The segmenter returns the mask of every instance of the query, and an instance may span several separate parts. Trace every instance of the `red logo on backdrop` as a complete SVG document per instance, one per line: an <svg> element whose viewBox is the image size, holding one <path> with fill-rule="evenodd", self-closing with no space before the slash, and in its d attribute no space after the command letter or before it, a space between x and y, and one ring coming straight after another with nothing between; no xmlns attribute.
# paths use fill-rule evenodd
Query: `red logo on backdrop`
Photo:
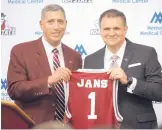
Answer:
<svg viewBox="0 0 162 130"><path fill-rule="evenodd" d="M16 33L16 28L9 25L5 14L3 13L1 13L1 35L15 35Z"/></svg>

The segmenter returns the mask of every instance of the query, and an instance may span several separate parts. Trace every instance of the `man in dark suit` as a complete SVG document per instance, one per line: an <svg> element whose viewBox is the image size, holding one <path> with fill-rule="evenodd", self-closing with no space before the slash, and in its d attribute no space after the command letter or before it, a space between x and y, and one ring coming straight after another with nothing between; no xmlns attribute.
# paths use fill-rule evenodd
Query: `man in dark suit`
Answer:
<svg viewBox="0 0 162 130"><path fill-rule="evenodd" d="M56 120L62 121L62 119L58 119L59 117L57 111L62 110L61 116L64 114L65 97L64 94L63 82L67 82L70 78L71 70L76 70L82 67L82 60L80 54L70 48L61 42L63 36L66 29L66 25L67 23L65 14L64 9L60 6L51 4L44 7L42 11L41 16L40 26L43 32L43 36L37 40L32 41L17 45L12 48L11 53L10 63L9 63L7 79L8 81L8 93L11 98L34 120L36 124L51 120L54 120L54 115ZM61 97L62 104L58 105L59 100L58 91L62 93ZM59 90L56 90L56 86Z"/></svg>
<svg viewBox="0 0 162 130"><path fill-rule="evenodd" d="M102 13L99 20L100 26L101 36L106 46L94 53L86 57L84 64L84 68L89 69L107 69L110 75L110 79L119 81L118 96L118 104L120 113L123 117L123 121L121 124L121 128L135 128L133 129L140 128L138 129L146 128L144 129L155 128L157 125L157 119L153 108L152 101L162 101L162 79L161 66L158 60L156 50L152 47L150 47L133 43L126 38L125 38L128 27L127 26L126 19L125 15L121 12L115 9L111 9Z"/></svg>

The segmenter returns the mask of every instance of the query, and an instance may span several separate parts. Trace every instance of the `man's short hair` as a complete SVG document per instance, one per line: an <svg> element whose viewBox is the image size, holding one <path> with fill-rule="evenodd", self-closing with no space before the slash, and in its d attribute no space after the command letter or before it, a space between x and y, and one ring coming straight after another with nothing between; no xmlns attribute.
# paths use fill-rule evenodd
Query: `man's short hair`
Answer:
<svg viewBox="0 0 162 130"><path fill-rule="evenodd" d="M60 5L54 4L50 4L46 6L42 9L41 15L41 19L43 19L45 15L46 12L51 11L61 11L63 14L65 19L66 19L66 15L64 10Z"/></svg>
<svg viewBox="0 0 162 130"><path fill-rule="evenodd" d="M100 15L99 22L101 28L101 22L104 16L105 17L109 17L107 18L112 17L121 17L125 26L127 25L126 17L124 13L118 10L114 9L110 9L105 11Z"/></svg>

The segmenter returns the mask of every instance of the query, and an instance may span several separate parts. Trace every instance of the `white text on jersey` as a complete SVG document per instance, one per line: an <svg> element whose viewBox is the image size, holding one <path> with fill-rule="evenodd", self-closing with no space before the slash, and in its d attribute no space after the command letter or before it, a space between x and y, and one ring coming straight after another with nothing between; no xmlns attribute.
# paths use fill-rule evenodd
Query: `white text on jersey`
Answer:
<svg viewBox="0 0 162 130"><path fill-rule="evenodd" d="M92 80L88 79L87 80L85 79L81 79L80 82L77 82L77 86L81 88L83 87L88 88L107 88L108 84L108 80L104 80L96 79Z"/></svg>

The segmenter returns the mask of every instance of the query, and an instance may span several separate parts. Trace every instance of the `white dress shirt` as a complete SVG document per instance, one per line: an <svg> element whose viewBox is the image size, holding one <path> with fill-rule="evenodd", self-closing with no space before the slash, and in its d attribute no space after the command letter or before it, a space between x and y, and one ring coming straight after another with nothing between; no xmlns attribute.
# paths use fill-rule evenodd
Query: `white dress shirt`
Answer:
<svg viewBox="0 0 162 130"><path fill-rule="evenodd" d="M104 69L107 69L107 71L110 67L111 62L112 64L112 58L110 58L114 55L107 47L107 45L105 49L104 64ZM124 54L126 46L126 41L124 41L123 45L121 47L115 55L118 56L117 61L116 61L119 67L121 67L121 65ZM133 91L135 88L137 83L137 79L133 77L133 81L131 85L128 87L127 88L127 92L132 93L133 93Z"/></svg>
<svg viewBox="0 0 162 130"><path fill-rule="evenodd" d="M46 41L44 37L42 35L42 42L45 49L45 50L48 60L51 71L51 74L54 70L53 65L53 55L54 55L52 51L53 51L54 47ZM61 67L65 67L64 59L62 47L62 43L61 43L56 47L58 50L58 59L59 57L60 65ZM48 84L48 86L47 84L48 88L51 88L52 86ZM65 89L65 84L64 86L64 91Z"/></svg>
<svg viewBox="0 0 162 130"><path fill-rule="evenodd" d="M43 47L44 45L45 51L47 56L51 71L52 73L54 71L53 64L53 55L54 55L52 51L53 51L54 47L46 41L44 37L42 37ZM62 48L62 43L61 43L56 47L58 51L58 57L60 62L60 66L63 67L65 67L64 58Z"/></svg>

